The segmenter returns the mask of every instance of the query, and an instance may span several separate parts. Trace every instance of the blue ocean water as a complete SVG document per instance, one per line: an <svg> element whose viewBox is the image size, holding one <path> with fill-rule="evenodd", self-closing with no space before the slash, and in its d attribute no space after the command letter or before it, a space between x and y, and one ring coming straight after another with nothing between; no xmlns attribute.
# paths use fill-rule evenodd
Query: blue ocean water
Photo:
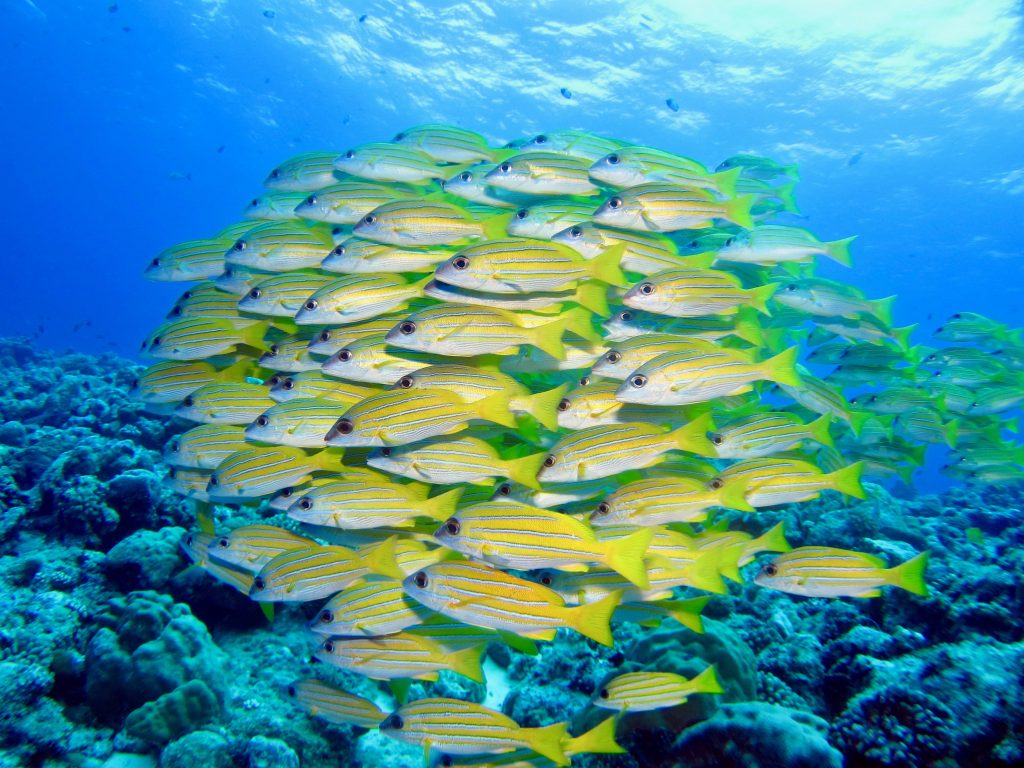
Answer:
<svg viewBox="0 0 1024 768"><path fill-rule="evenodd" d="M235 223L271 167L300 151L343 151L423 122L448 122L478 131L495 144L564 127L585 130L694 157L712 168L729 155L750 151L800 166L799 216L786 219L828 241L855 235L852 269L819 260L820 273L857 286L873 297L897 294L895 325L919 324L916 344L953 312L974 309L1012 327L1024 326L1020 230L1024 215L1024 5L997 0L630 2L373 2L204 0L0 0L0 71L7 97L0 129L8 191L2 259L6 308L0 317L0 459L0 588L12 610L0 623L0 696L13 714L0 719L0 765L115 767L121 752L141 756L139 765L412 766L420 757L370 733L307 718L284 693L296 679L317 674L392 706L384 686L308 663L310 604L283 609L271 625L249 599L185 564L178 542L196 523L195 510L168 490L159 451L183 425L134 404L125 394L136 372L106 352L140 362L139 343L160 321L183 286L144 281L141 270L159 250ZM876 766L1024 765L1023 497L1019 486L959 486L936 474L945 449L937 446L905 497L939 490L945 495L901 499L873 486L863 503L833 494L811 503L732 515L733 526L758 535L782 523L792 546L821 545L869 551L896 565L929 550L928 597L888 587L878 601L801 599L753 585L730 583L705 609L707 635L667 622L658 631L618 626L613 650L565 632L534 661L525 661L501 646L488 662L489 691L452 676L415 693L483 699L526 725L571 718L574 734L594 725L594 686L632 664L691 677L714 663L726 688L718 714L698 696L685 713L640 715L620 737L633 756L586 758L588 766ZM283 514L251 506L218 510L218 532L259 520L292 525Z"/></svg>

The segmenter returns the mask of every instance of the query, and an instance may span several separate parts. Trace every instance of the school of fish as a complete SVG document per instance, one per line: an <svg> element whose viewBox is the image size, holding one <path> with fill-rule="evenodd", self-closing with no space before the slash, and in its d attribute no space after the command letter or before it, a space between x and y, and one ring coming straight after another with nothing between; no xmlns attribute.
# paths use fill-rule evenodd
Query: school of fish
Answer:
<svg viewBox="0 0 1024 768"><path fill-rule="evenodd" d="M620 752L614 733L622 716L722 691L713 666L691 680L654 669L595 682L594 705L614 712L596 728L573 738L565 721L531 729L477 703L435 698L404 701L409 680L434 680L445 669L482 683L481 654L494 641L528 654L566 628L610 647L613 622L674 622L700 633L702 606L764 552L755 583L798 595L872 597L888 585L925 595L926 551L901 564L820 544L791 549L780 525L757 537L715 521L716 514L808 501L827 491L864 499L863 478L910 478L931 443L948 447L944 472L967 482L994 484L1022 479L1022 447L1004 437L1024 397L1024 349L1020 333L974 312L953 314L933 335L943 347L911 346L911 327L892 327L892 301L815 274L821 259L849 266L851 237L825 242L793 221L797 169L756 155L734 155L712 171L692 158L578 131L556 131L494 147L475 131L429 123L348 151L303 153L272 169L238 224L164 250L145 269L148 279L192 283L141 347L155 361L135 382L135 395L152 410L191 424L166 446L169 487L196 502L199 524L181 543L195 565L261 603L318 601L310 628L310 652L323 663L391 682L399 705L392 711L314 679L297 681L289 691L310 715L379 731L422 749L428 765L568 765L573 754ZM215 531L214 504L248 504L292 520L288 528L261 524Z"/></svg>

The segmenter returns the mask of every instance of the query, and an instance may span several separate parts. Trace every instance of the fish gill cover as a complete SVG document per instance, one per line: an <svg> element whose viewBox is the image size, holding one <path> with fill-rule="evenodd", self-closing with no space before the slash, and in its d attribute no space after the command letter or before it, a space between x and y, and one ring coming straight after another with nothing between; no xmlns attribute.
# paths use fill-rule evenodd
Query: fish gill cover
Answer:
<svg viewBox="0 0 1024 768"><path fill-rule="evenodd" d="M245 220L164 250L145 269L150 279L191 283L141 348L157 361L138 377L134 393L153 411L195 423L167 444L168 486L195 502L199 524L180 543L196 566L259 603L272 620L275 603L312 603L307 650L322 663L390 683L395 701L384 706L311 677L288 689L309 715L372 730L416 747L432 765L568 765L575 754L623 752L616 737L653 765L631 733L651 726L644 714L725 692L714 664L685 675L653 665L592 680L592 707L573 719L528 726L482 704L449 696L407 699L411 681L435 681L445 669L483 683L485 650L497 643L524 664L562 628L609 647L625 623L647 627L673 621L701 634L704 604L751 576L759 588L815 597L875 597L888 587L927 596L927 554L864 539L865 548L903 553L898 560L834 547L825 538L791 549L781 523L756 538L737 523L832 492L863 500L865 479L909 478L928 444L945 445L947 475L986 487L1021 480L1021 446L1004 436L1021 401L1024 354L1020 334L974 312L952 314L933 336L941 346L911 345L912 326L893 326L893 297L868 296L854 285L815 274L822 258L850 267L853 236L824 242L808 229L781 224L779 214L796 211L797 168L756 155L734 155L711 169L688 157L584 132L558 130L491 147L481 135L450 125L411 127L384 141L291 157L269 171L263 192L244 207ZM245 505L268 517L286 510L288 525L230 525L221 505Z"/></svg>

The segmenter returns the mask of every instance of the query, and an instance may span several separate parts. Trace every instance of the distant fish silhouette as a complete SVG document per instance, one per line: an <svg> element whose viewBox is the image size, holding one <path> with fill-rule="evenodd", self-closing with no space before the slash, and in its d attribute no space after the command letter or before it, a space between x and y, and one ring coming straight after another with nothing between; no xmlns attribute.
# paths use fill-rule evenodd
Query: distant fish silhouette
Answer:
<svg viewBox="0 0 1024 768"><path fill-rule="evenodd" d="M678 112L680 108L678 102L673 98L668 98L665 102L668 107L674 112Z"/></svg>
<svg viewBox="0 0 1024 768"><path fill-rule="evenodd" d="M276 17L276 12L269 9L267 9L262 12L263 16L268 19L272 19Z"/></svg>
<svg viewBox="0 0 1024 768"><path fill-rule="evenodd" d="M365 22L368 17L368 14L363 14L358 18L358 22L361 23Z"/></svg>
<svg viewBox="0 0 1024 768"><path fill-rule="evenodd" d="M561 95L567 99L572 99L573 95L572 91L566 87L562 87L560 90Z"/></svg>
<svg viewBox="0 0 1024 768"><path fill-rule="evenodd" d="M858 151L850 157L847 161L847 166L854 166L860 161L863 156L863 151Z"/></svg>

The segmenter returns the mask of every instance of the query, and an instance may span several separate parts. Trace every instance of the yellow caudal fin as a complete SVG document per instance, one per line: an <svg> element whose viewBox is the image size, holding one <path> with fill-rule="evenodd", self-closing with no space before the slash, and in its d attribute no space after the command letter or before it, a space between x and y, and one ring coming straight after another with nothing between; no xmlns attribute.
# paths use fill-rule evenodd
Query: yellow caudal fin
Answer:
<svg viewBox="0 0 1024 768"><path fill-rule="evenodd" d="M683 600L663 600L653 604L664 610L667 615L683 626L699 634L703 634L705 630L701 613L706 604L712 599L709 595Z"/></svg>
<svg viewBox="0 0 1024 768"><path fill-rule="evenodd" d="M800 176L798 166L795 164L788 165L782 166L782 172L789 177L795 181L800 181Z"/></svg>
<svg viewBox="0 0 1024 768"><path fill-rule="evenodd" d="M687 451L701 456L714 457L716 454L707 434L713 432L715 427L710 413L704 413L684 426L672 431L669 435L679 450Z"/></svg>
<svg viewBox="0 0 1024 768"><path fill-rule="evenodd" d="M199 501L194 501L198 528L202 533L215 534L213 512L213 507L209 502Z"/></svg>
<svg viewBox="0 0 1024 768"><path fill-rule="evenodd" d="M748 548L752 550L756 547L756 551L761 552L789 552L792 548L785 537L784 523L781 521L770 529L749 543Z"/></svg>
<svg viewBox="0 0 1024 768"><path fill-rule="evenodd" d="M625 243L619 243L610 247L588 262L592 278L613 286L624 287L629 284L621 269L620 264L625 248Z"/></svg>
<svg viewBox="0 0 1024 768"><path fill-rule="evenodd" d="M423 501L416 509L417 515L440 521L444 521L455 514L458 502L464 490L463 488L455 488Z"/></svg>
<svg viewBox="0 0 1024 768"><path fill-rule="evenodd" d="M943 426L943 437L948 447L955 448L958 437L958 432L960 423L958 419L952 419Z"/></svg>
<svg viewBox="0 0 1024 768"><path fill-rule="evenodd" d="M753 307L762 314L770 316L771 312L767 306L767 302L774 294L780 285L776 283L769 283L746 291L746 295L749 305Z"/></svg>
<svg viewBox="0 0 1024 768"><path fill-rule="evenodd" d="M412 682L410 678L397 678L389 681L389 686L396 701L401 705L406 703Z"/></svg>
<svg viewBox="0 0 1024 768"><path fill-rule="evenodd" d="M737 312L734 319L734 335L739 338L757 347L764 347L766 343L765 336L756 311L749 307L741 307Z"/></svg>
<svg viewBox="0 0 1024 768"><path fill-rule="evenodd" d="M257 322L242 328L238 328L241 341L243 345L257 349L261 351L269 351L269 345L264 341L264 337L271 324L267 322Z"/></svg>
<svg viewBox="0 0 1024 768"><path fill-rule="evenodd" d="M540 490L541 486L537 476L547 455L547 451L519 458L509 459L504 462L504 474L509 479L535 490Z"/></svg>
<svg viewBox="0 0 1024 768"><path fill-rule="evenodd" d="M924 551L911 559L893 568L887 569L888 583L920 596L928 596L928 589L924 579L924 575L928 560L929 551Z"/></svg>
<svg viewBox="0 0 1024 768"><path fill-rule="evenodd" d="M565 394L570 388L569 384L564 384L550 390L531 395L527 399L526 411L548 430L558 431L558 406Z"/></svg>
<svg viewBox="0 0 1024 768"><path fill-rule="evenodd" d="M567 723L565 721L539 728L521 728L519 733L526 741L528 747L538 754L547 758L559 766L569 766L570 762L563 749L563 743L568 740Z"/></svg>
<svg viewBox="0 0 1024 768"><path fill-rule="evenodd" d="M614 570L642 589L646 589L650 585L644 556L655 532L653 528L642 528L626 536L615 540L609 543L604 561L606 565Z"/></svg>
<svg viewBox="0 0 1024 768"><path fill-rule="evenodd" d="M767 379L776 383L795 387L799 387L802 383L796 368L799 350L798 346L793 346L766 360L761 363L762 370Z"/></svg>
<svg viewBox="0 0 1024 768"><path fill-rule="evenodd" d="M261 610L268 622L272 623L275 615L275 604L272 602L260 602L259 605Z"/></svg>
<svg viewBox="0 0 1024 768"><path fill-rule="evenodd" d="M726 553L723 548L719 547L708 551L701 555L695 560L687 565L685 569L689 578L689 586L717 594L726 594L728 590L721 576L722 560Z"/></svg>
<svg viewBox="0 0 1024 768"><path fill-rule="evenodd" d="M851 430L855 437L859 437L864 427L871 418L873 414L868 412L856 411L849 411L846 415Z"/></svg>
<svg viewBox="0 0 1024 768"><path fill-rule="evenodd" d="M498 633L499 637L511 648L527 655L534 656L538 655L539 651L537 645L532 639L510 632L499 630Z"/></svg>
<svg viewBox="0 0 1024 768"><path fill-rule="evenodd" d="M722 555L719 567L719 573L725 578L736 583L743 583L743 579L739 569L749 542L740 542L722 548Z"/></svg>
<svg viewBox="0 0 1024 768"><path fill-rule="evenodd" d="M567 756L571 756L579 754L615 754L627 752L615 740L616 725L619 718L614 715L607 718L590 730L577 737L569 738L564 744L564 751Z"/></svg>
<svg viewBox="0 0 1024 768"><path fill-rule="evenodd" d="M694 269L710 269L717 259L717 252L701 252L682 256L680 257L686 267Z"/></svg>
<svg viewBox="0 0 1024 768"><path fill-rule="evenodd" d="M214 376L217 381L228 382L244 382L254 370L253 362L251 358L243 357L225 368L217 372Z"/></svg>
<svg viewBox="0 0 1024 768"><path fill-rule="evenodd" d="M405 579L405 573L400 569L396 559L395 548L399 536L391 536L386 540L366 551L362 558L363 563L371 572L399 580Z"/></svg>
<svg viewBox="0 0 1024 768"><path fill-rule="evenodd" d="M562 361L567 357L562 340L563 335L569 327L569 318L562 314L550 322L524 330L533 346L552 357Z"/></svg>
<svg viewBox="0 0 1024 768"><path fill-rule="evenodd" d="M611 313L607 298L608 286L595 280L582 282L578 287L573 297L573 301L581 306L602 317L608 317Z"/></svg>
<svg viewBox="0 0 1024 768"><path fill-rule="evenodd" d="M753 229L754 223L751 214L751 209L756 197L752 195L742 195L725 203L725 213L724 218L732 222L745 229Z"/></svg>
<svg viewBox="0 0 1024 768"><path fill-rule="evenodd" d="M582 307L575 307L562 313L562 317L566 318L566 326L567 330L579 337L595 344L600 344L604 342L603 338L599 332L595 330L592 320L592 313Z"/></svg>
<svg viewBox="0 0 1024 768"><path fill-rule="evenodd" d="M808 438L822 445L832 448L834 448L834 444L830 433L831 415L825 414L806 425L806 433Z"/></svg>
<svg viewBox="0 0 1024 768"><path fill-rule="evenodd" d="M623 593L616 591L596 601L565 609L567 614L567 623L579 633L604 645L609 647L613 646L613 641L610 623L613 612L620 602Z"/></svg>
<svg viewBox="0 0 1024 768"><path fill-rule="evenodd" d="M484 239L492 240L497 239L508 238L507 227L513 215L513 212L507 212L489 217L481 222Z"/></svg>
<svg viewBox="0 0 1024 768"><path fill-rule="evenodd" d="M451 670L478 683L484 683L484 675L481 663L482 654L486 649L487 643L479 643L479 644L445 654L445 658Z"/></svg>
<svg viewBox="0 0 1024 768"><path fill-rule="evenodd" d="M511 410L509 402L509 394L505 392L499 392L495 394L477 401L471 406L477 416L481 419L509 428L516 428L515 416Z"/></svg>
<svg viewBox="0 0 1024 768"><path fill-rule="evenodd" d="M863 462L857 462L829 474L832 489L849 496L860 499L868 498L861 482L861 478L863 470Z"/></svg>
<svg viewBox="0 0 1024 768"><path fill-rule="evenodd" d="M855 236L843 239L824 243L827 255L835 261L844 266L851 267L850 244L857 238Z"/></svg>
<svg viewBox="0 0 1024 768"><path fill-rule="evenodd" d="M800 211L797 203L795 199L795 192L796 182L793 181L776 188L773 193L782 203L784 210L790 213L799 215Z"/></svg>
<svg viewBox="0 0 1024 768"><path fill-rule="evenodd" d="M893 295L888 297L868 302L871 305L874 316L887 328L892 327L892 315L893 305L897 297Z"/></svg>
<svg viewBox="0 0 1024 768"><path fill-rule="evenodd" d="M718 191L726 198L731 198L735 196L736 192L736 185L742 171L741 167L737 166L728 170L711 174L707 178L713 180Z"/></svg>
<svg viewBox="0 0 1024 768"><path fill-rule="evenodd" d="M711 665L695 677L690 680L694 693L715 693L720 694L725 692L718 678L715 666Z"/></svg>
<svg viewBox="0 0 1024 768"><path fill-rule="evenodd" d="M912 325L891 329L891 334L893 339L904 353L909 352L910 346L909 340L912 333L917 327L917 323Z"/></svg>
<svg viewBox="0 0 1024 768"><path fill-rule="evenodd" d="M754 512L755 508L750 505L746 500L747 488L743 483L732 481L734 482L728 482L718 490L718 505L725 508L739 511Z"/></svg>

